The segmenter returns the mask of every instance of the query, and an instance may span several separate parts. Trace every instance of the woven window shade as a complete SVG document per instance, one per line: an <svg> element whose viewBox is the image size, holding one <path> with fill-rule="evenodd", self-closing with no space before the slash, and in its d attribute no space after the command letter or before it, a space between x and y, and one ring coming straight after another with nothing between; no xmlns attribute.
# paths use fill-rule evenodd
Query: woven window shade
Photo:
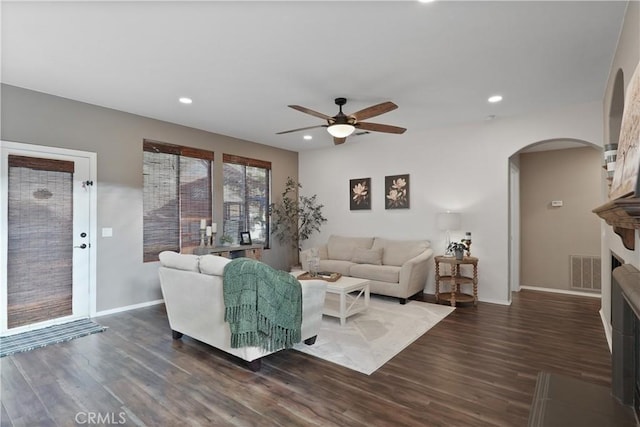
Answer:
<svg viewBox="0 0 640 427"><path fill-rule="evenodd" d="M212 214L212 197L211 176L213 153L203 150L149 141L143 141L144 163L143 172L144 176L143 203L144 219L143 229L144 262L157 261L160 252L167 250L189 253L199 244L200 235L199 228L201 218L211 222Z"/></svg>
<svg viewBox="0 0 640 427"><path fill-rule="evenodd" d="M144 178L143 189L143 227L144 261L157 261L159 253L166 250L179 251L180 245L178 190L178 156L170 154L144 151L144 157L143 174Z"/></svg>
<svg viewBox="0 0 640 427"><path fill-rule="evenodd" d="M211 162L207 160L180 156L180 207L181 213L180 217L181 229L181 246L183 251L192 252L194 247L198 246L200 241L200 220L205 219L209 225L212 219L212 200L211 171Z"/></svg>
<svg viewBox="0 0 640 427"><path fill-rule="evenodd" d="M224 233L234 237L239 236L240 232L249 231L253 242L269 246L269 227L268 212L270 200L270 179L271 163L269 162L224 154L223 158L224 192L223 198L224 202Z"/></svg>
<svg viewBox="0 0 640 427"><path fill-rule="evenodd" d="M255 159L232 155L227 154L223 154L223 163L228 163L261 168L271 170L271 162Z"/></svg>
<svg viewBox="0 0 640 427"><path fill-rule="evenodd" d="M73 224L73 162L10 155L8 161L8 248L7 271L7 313L8 327L12 328L61 317L72 314Z"/></svg>
<svg viewBox="0 0 640 427"><path fill-rule="evenodd" d="M245 183L244 166L235 164L223 163L223 170L224 181L223 194L224 211L223 224L224 234L225 234L237 239L242 231L247 231L245 216L244 189Z"/></svg>

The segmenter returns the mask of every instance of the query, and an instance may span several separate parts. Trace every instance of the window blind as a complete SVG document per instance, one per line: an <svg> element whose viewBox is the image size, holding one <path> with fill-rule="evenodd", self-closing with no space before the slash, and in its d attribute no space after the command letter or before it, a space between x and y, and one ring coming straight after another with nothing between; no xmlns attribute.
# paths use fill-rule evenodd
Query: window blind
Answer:
<svg viewBox="0 0 640 427"><path fill-rule="evenodd" d="M143 144L144 156L143 173L144 177L143 192L143 209L144 213L143 230L144 261L156 261L160 252L167 250L189 253L199 244L200 234L199 230L201 218L210 223L212 218L212 192L211 179L213 152L204 150L145 140Z"/></svg>
<svg viewBox="0 0 640 427"><path fill-rule="evenodd" d="M74 162L67 161L8 155L8 213L7 278L7 319L9 329L72 314L73 222L73 184Z"/></svg>

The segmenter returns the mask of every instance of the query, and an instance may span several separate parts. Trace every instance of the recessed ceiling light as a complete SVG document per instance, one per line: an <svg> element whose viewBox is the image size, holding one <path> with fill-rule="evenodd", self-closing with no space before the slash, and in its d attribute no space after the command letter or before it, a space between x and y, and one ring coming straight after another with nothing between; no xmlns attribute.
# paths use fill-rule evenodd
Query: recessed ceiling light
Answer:
<svg viewBox="0 0 640 427"><path fill-rule="evenodd" d="M191 104L193 102L191 98L185 97L181 97L180 99L179 97L179 102L185 104Z"/></svg>
<svg viewBox="0 0 640 427"><path fill-rule="evenodd" d="M503 97L500 95L495 95L488 98L488 102L492 103L496 103L502 101Z"/></svg>
<svg viewBox="0 0 640 427"><path fill-rule="evenodd" d="M435 0L417 0L421 3L430 3L434 1Z"/></svg>
<svg viewBox="0 0 640 427"><path fill-rule="evenodd" d="M312 136L310 135L305 135L302 137L306 140L311 140L312 138Z"/></svg>

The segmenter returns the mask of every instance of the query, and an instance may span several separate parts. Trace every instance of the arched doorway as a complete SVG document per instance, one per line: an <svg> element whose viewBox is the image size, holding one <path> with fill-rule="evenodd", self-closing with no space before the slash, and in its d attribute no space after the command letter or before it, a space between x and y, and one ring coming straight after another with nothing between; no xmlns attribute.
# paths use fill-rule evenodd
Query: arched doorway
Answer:
<svg viewBox="0 0 640 427"><path fill-rule="evenodd" d="M602 175L602 147L585 141L569 139L555 139L532 143L512 155L509 160L509 291L517 291L524 287L563 293L599 294L599 279L595 290L592 279L600 277L600 225L597 217L590 210L600 202ZM575 269L584 262L585 271ZM577 280L584 273L587 280Z"/></svg>

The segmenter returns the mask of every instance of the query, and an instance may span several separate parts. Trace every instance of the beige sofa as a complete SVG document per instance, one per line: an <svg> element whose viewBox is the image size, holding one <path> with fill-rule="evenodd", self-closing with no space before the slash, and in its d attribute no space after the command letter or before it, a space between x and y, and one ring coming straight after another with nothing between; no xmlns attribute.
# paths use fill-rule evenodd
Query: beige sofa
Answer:
<svg viewBox="0 0 640 427"><path fill-rule="evenodd" d="M167 251L160 254L161 267L159 269L160 282L170 326L172 330L174 339L180 339L184 334L238 357L248 362L248 367L254 371L260 369L262 357L272 353L259 347L232 348L230 342L231 332L228 324L224 319L223 275L224 267L230 260L223 257L212 255L196 256ZM302 314L301 337L307 345L313 344L320 328L327 284L320 280L305 280L302 284Z"/></svg>
<svg viewBox="0 0 640 427"><path fill-rule="evenodd" d="M408 298L423 291L425 286L433 253L428 240L395 240L376 237L352 237L331 235L327 243L316 248L320 259L319 271L339 272L344 276L356 277L370 280L370 292L399 298L401 304L405 304ZM301 252L300 260L304 270L308 270L312 249L308 249Z"/></svg>

